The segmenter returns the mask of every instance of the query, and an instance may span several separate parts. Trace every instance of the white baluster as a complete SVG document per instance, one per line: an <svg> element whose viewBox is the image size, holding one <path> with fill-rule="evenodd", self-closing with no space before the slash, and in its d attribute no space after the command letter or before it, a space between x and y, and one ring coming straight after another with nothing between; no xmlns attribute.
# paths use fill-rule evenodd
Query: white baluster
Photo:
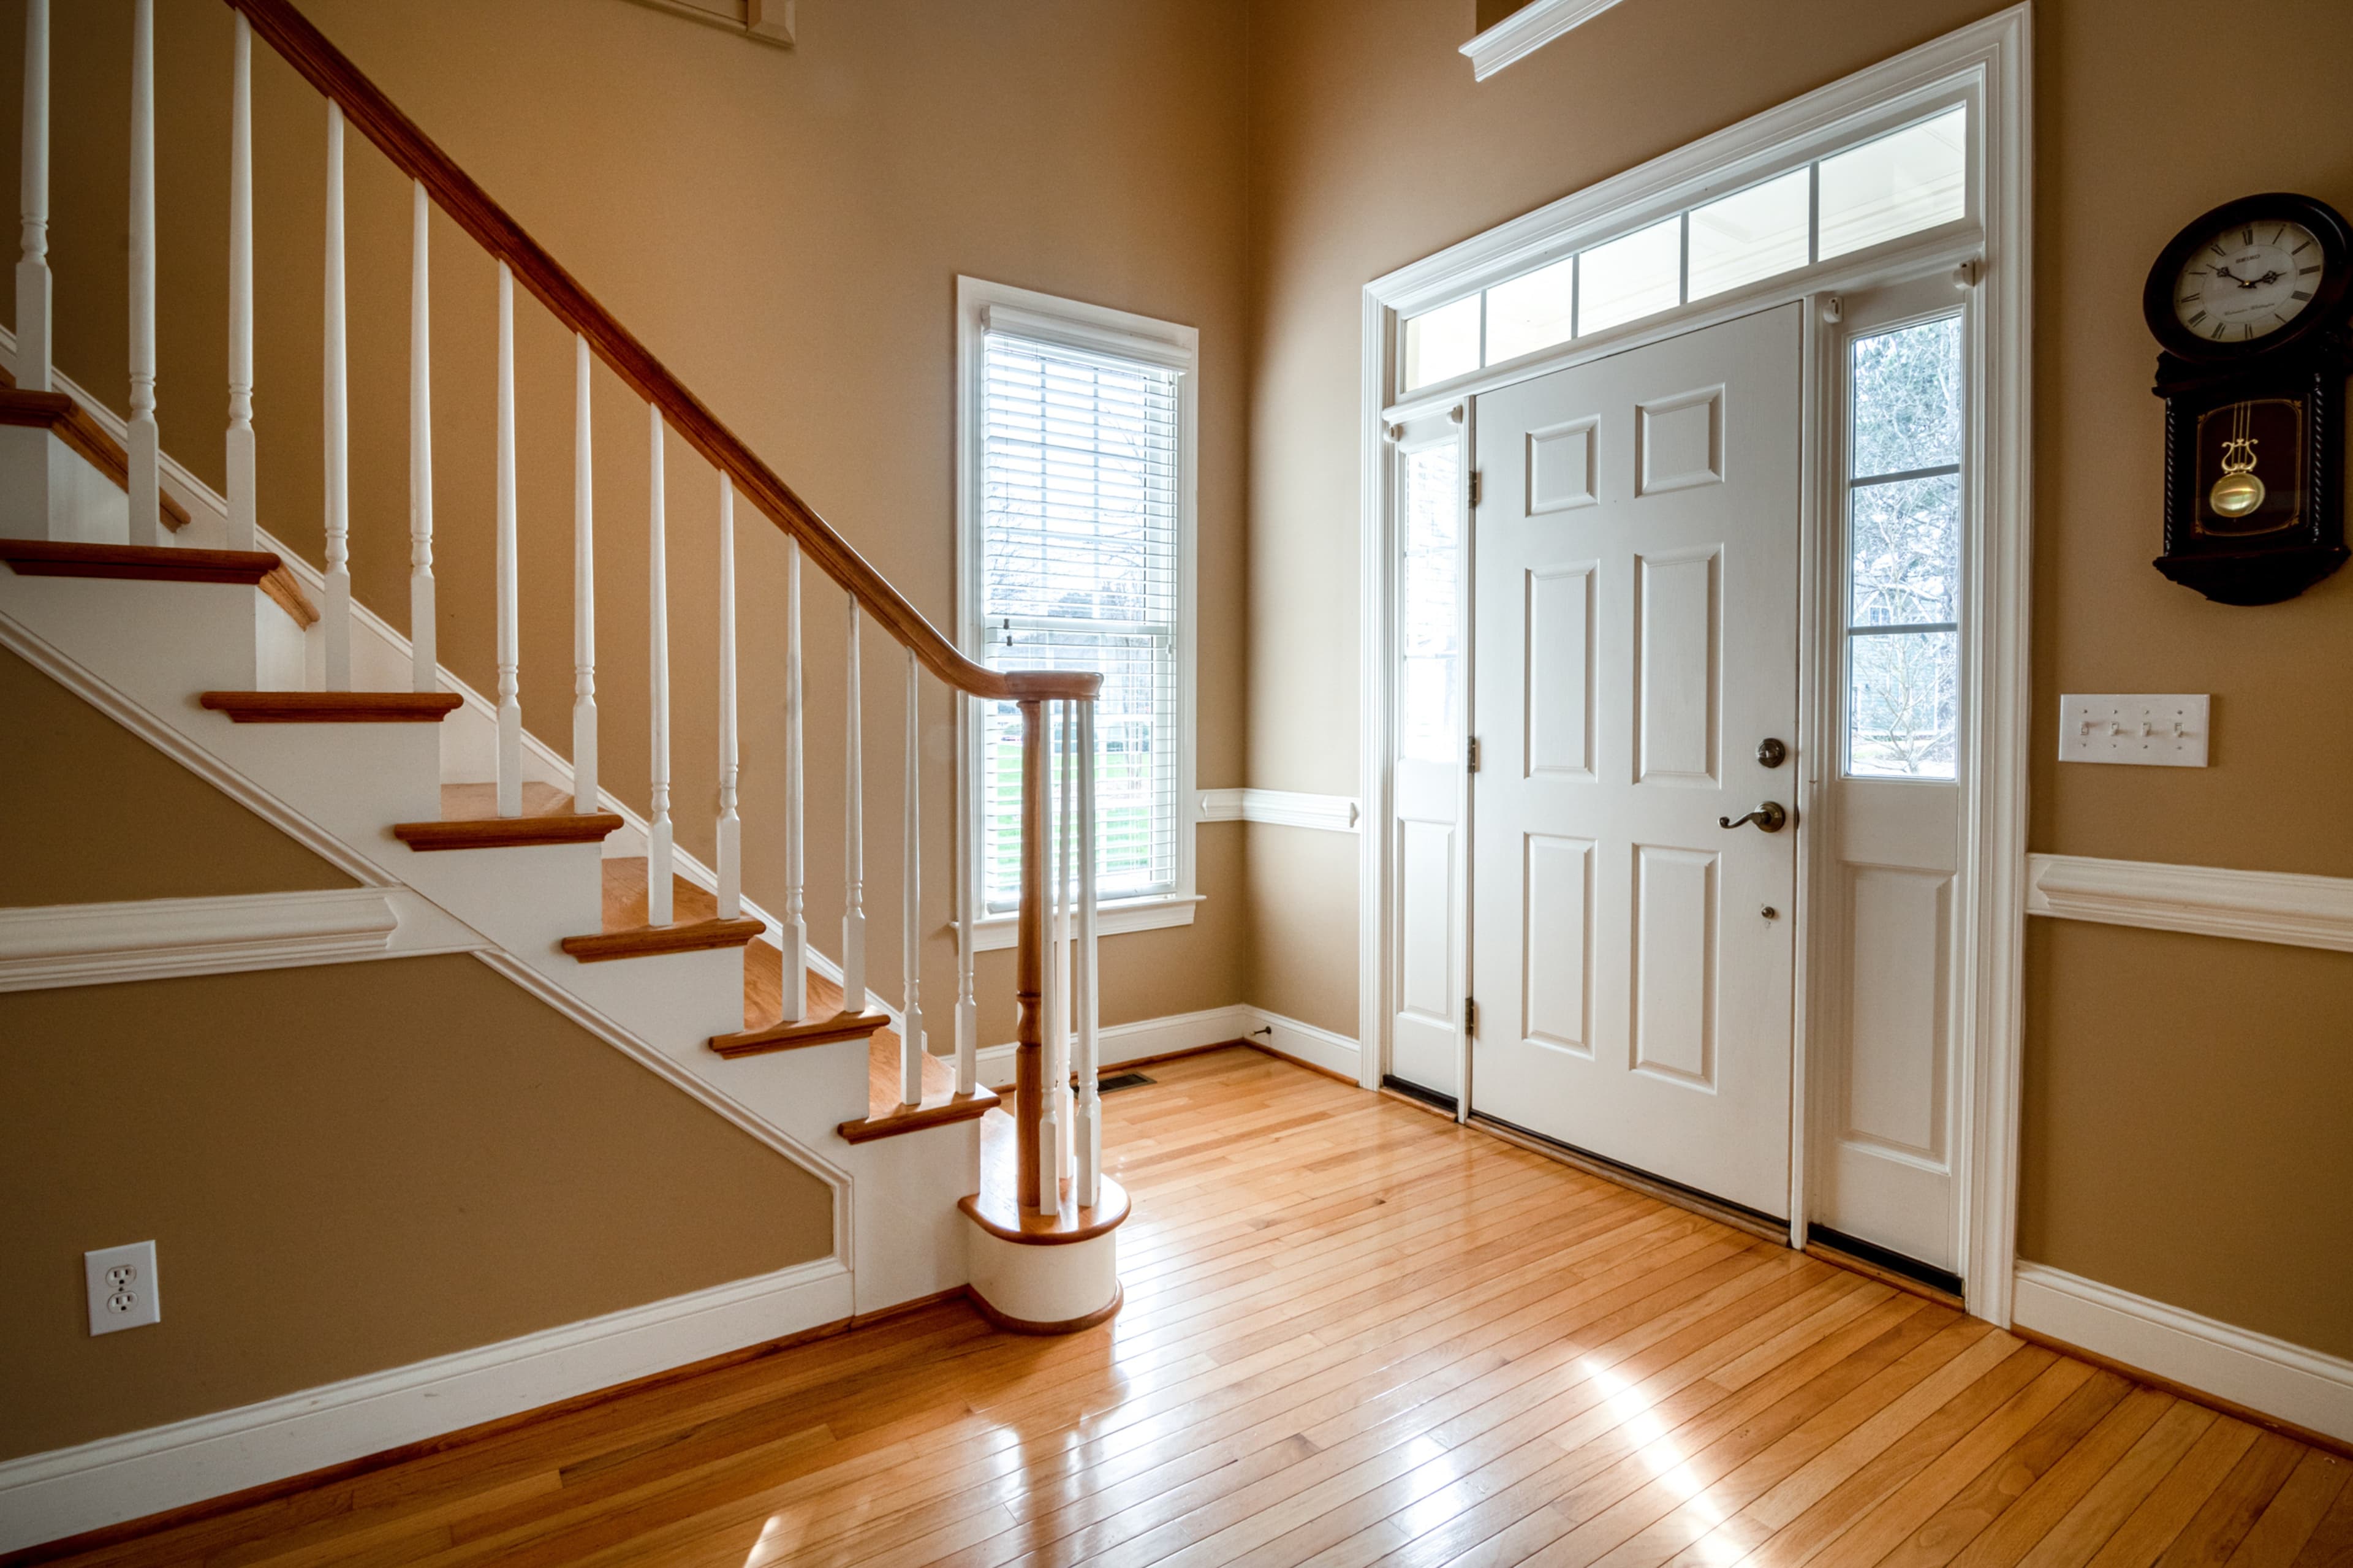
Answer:
<svg viewBox="0 0 2353 1568"><path fill-rule="evenodd" d="M338 104L328 102L328 163L325 209L324 495L325 552L324 603L322 608L325 689L338 691L351 689L350 582L347 542L349 513L346 342L345 338L343 225L343 116Z"/></svg>
<svg viewBox="0 0 2353 1568"><path fill-rule="evenodd" d="M133 17L129 237L130 302L130 411L125 441L128 456L129 542L153 547L161 542L159 434L154 414L156 380L153 42L153 0L135 0Z"/></svg>
<svg viewBox="0 0 2353 1568"><path fill-rule="evenodd" d="M16 271L16 326L15 381L20 390L47 392L51 389L52 279L47 260L49 0L26 0L20 177L21 254Z"/></svg>
<svg viewBox="0 0 2353 1568"><path fill-rule="evenodd" d="M862 869L862 701L860 656L861 611L855 599L849 601L847 617L846 677L845 891L842 945L842 1005L845 1012L862 1012L865 1007L867 994Z"/></svg>
<svg viewBox="0 0 2353 1568"><path fill-rule="evenodd" d="M807 1016L807 935L805 897L803 732L804 721L801 636L801 554L797 538L786 536L786 673L784 696L786 894L782 925L782 1022L804 1022Z"/></svg>
<svg viewBox="0 0 2353 1568"><path fill-rule="evenodd" d="M432 550L433 523L428 239L429 205L422 182L415 182L412 201L412 305L410 329L410 618L412 650L412 690L425 693L438 689L438 617ZM239 29L247 24L239 12Z"/></svg>
<svg viewBox="0 0 2353 1568"><path fill-rule="evenodd" d="M921 975L920 847L921 844L920 784L921 759L920 668L913 649L907 651L905 775L903 793L905 819L902 885L902 963L904 978L901 1060L902 1104L917 1105L923 1098L923 1067L926 1048L920 997Z"/></svg>
<svg viewBox="0 0 2353 1568"><path fill-rule="evenodd" d="M1064 701L1062 708L1061 750L1063 761L1056 843L1059 860L1056 882L1056 960L1055 981L1058 1018L1056 1047L1059 1066L1052 1084L1060 1101L1059 1122L1061 1140L1057 1148L1058 1169L1065 1178L1073 1174L1075 1113L1071 1085L1073 1073L1072 1045L1075 991L1071 949L1074 864L1077 851L1075 798L1078 766L1076 745L1076 702Z"/></svg>
<svg viewBox="0 0 2353 1568"><path fill-rule="evenodd" d="M509 265L502 259L499 266L498 320L496 486L496 662L498 706L497 811L501 817L517 817L522 814L522 718L519 700L519 608L512 277Z"/></svg>
<svg viewBox="0 0 2353 1568"><path fill-rule="evenodd" d="M251 114L250 26L243 12L233 17L232 121L229 238L229 425L226 440L227 523L226 547L235 550L253 550L257 542L257 449L252 424L253 329Z"/></svg>
<svg viewBox="0 0 2353 1568"><path fill-rule="evenodd" d="M1045 949L1041 969L1041 1103L1039 1144L1040 1214L1053 1216L1060 1212L1064 1150L1067 1146L1063 1113L1068 1069L1063 1051L1065 1038L1061 981L1058 967L1062 952L1060 935L1064 864L1061 854L1065 826L1061 816L1058 749L1053 730L1053 708L1050 705L1041 718L1047 730L1048 765L1045 772L1047 842L1041 863L1048 885L1041 935Z"/></svg>
<svg viewBox="0 0 2353 1568"><path fill-rule="evenodd" d="M719 813L717 824L717 916L722 919L734 920L741 915L741 859L738 802L738 760L733 506L733 488L729 474L720 471L719 605Z"/></svg>
<svg viewBox="0 0 2353 1568"><path fill-rule="evenodd" d="M1095 805L1095 721L1097 703L1089 700L1079 707L1077 837L1079 863L1076 942L1073 954L1079 1099L1076 1123L1077 1165L1075 1201L1080 1207L1092 1207L1098 1199L1102 1153L1096 930L1097 884Z"/></svg>
<svg viewBox="0 0 2353 1568"><path fill-rule="evenodd" d="M593 813L599 809L597 715L595 695L595 612L592 443L591 438L591 358L585 336L575 333L575 700L573 713L573 768L575 813Z"/></svg>
<svg viewBox="0 0 2353 1568"><path fill-rule="evenodd" d="M664 425L658 405L649 405L651 431L649 570L649 703L651 731L650 762L650 818L649 837L648 921L650 925L670 925L673 916L672 883L673 836L670 811L668 639L667 631Z"/></svg>
<svg viewBox="0 0 2353 1568"><path fill-rule="evenodd" d="M968 1096L976 1092L977 1014L974 985L974 884L977 876L969 873L957 879L958 993L955 1007L956 1093ZM974 722L970 695L959 691L955 693L959 717L959 736L967 732L963 726Z"/></svg>

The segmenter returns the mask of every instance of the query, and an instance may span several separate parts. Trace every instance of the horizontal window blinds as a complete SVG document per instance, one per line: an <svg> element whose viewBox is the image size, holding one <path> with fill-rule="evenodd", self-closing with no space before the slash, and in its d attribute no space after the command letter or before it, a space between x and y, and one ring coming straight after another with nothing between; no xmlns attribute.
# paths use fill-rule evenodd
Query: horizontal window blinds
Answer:
<svg viewBox="0 0 2353 1568"><path fill-rule="evenodd" d="M1105 677L1095 728L1099 890L1105 900L1175 891L1176 806L1177 374L1168 368L992 331L986 336L981 445L984 658L993 668L1093 669ZM993 703L985 713L983 877L986 909L999 913L1017 907L1020 882L1020 723L1017 706Z"/></svg>

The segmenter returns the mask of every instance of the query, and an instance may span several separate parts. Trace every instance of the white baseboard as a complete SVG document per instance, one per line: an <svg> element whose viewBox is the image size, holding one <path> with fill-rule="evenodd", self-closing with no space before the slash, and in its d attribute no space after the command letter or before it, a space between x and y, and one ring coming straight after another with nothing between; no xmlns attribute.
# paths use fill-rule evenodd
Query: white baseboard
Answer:
<svg viewBox="0 0 2353 1568"><path fill-rule="evenodd" d="M2016 1268L2012 1319L2015 1324L2189 1387L2341 1440L2353 1441L2353 1363L2207 1318L2038 1264L2022 1261Z"/></svg>
<svg viewBox="0 0 2353 1568"><path fill-rule="evenodd" d="M1103 1027L1099 1032L1101 1063L1105 1067L1240 1040L1265 1046L1285 1056L1356 1079L1359 1047L1355 1040L1244 1004ZM982 1048L978 1053L978 1077L983 1083L1000 1088L1014 1082L1014 1045L1008 1043Z"/></svg>
<svg viewBox="0 0 2353 1568"><path fill-rule="evenodd" d="M837 1258L831 1258L644 1306L247 1406L0 1464L0 1552L37 1544L390 1449L846 1319L850 1315L850 1276Z"/></svg>
<svg viewBox="0 0 2353 1568"><path fill-rule="evenodd" d="M1245 1008L1253 1017L1243 1037L1285 1056L1336 1074L1351 1081L1359 1081L1360 1049L1357 1040L1260 1008Z"/></svg>

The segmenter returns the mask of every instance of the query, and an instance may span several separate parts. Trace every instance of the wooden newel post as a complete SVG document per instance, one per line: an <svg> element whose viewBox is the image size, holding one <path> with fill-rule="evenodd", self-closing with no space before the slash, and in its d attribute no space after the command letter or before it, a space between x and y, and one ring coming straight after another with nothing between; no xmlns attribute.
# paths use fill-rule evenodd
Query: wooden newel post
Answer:
<svg viewBox="0 0 2353 1568"><path fill-rule="evenodd" d="M1043 1082L1041 1011L1043 984L1042 967L1048 867L1048 796L1047 739L1040 700L1024 699L1018 703L1022 723L1021 849L1022 868L1017 935L1016 1104L1018 1193L1022 1209L1038 1210L1040 1197L1039 1129L1043 1110Z"/></svg>

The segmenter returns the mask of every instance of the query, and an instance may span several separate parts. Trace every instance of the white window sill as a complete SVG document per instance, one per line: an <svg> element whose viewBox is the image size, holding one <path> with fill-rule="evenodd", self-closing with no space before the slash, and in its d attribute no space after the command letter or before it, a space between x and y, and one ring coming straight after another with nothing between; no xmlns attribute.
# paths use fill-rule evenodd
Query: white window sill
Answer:
<svg viewBox="0 0 2353 1568"><path fill-rule="evenodd" d="M1196 907L1203 899L1198 895L1139 899L1099 906L1096 923L1099 937L1193 924ZM1018 915L1007 913L976 921L974 930L975 951L1008 950L1018 945Z"/></svg>

